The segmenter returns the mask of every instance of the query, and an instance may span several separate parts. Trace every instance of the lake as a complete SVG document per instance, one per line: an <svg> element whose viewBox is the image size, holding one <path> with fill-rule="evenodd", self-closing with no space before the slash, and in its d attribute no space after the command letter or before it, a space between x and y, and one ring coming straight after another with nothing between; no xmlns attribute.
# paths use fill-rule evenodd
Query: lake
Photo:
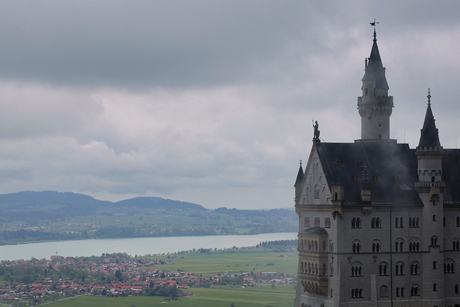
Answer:
<svg viewBox="0 0 460 307"><path fill-rule="evenodd" d="M0 260L13 260L22 259L26 260L34 257L38 259L45 258L49 259L51 255L57 254L64 257L71 256L75 257L82 256L100 256L104 253L124 252L130 255L138 255L168 253L203 248L216 248L220 249L224 248L252 246L264 241L289 240L293 240L297 239L297 233L268 233L270 234L247 235L209 236L165 237L134 238L112 239L99 239L68 241L50 242L0 246Z"/></svg>

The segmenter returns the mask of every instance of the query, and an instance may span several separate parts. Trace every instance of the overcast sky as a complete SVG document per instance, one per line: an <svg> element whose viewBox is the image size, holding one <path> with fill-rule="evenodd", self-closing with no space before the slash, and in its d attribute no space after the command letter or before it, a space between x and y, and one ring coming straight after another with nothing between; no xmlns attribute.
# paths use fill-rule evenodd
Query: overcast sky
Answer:
<svg viewBox="0 0 460 307"><path fill-rule="evenodd" d="M115 201L138 196L155 196L198 203L208 208L278 208L294 206L294 184L300 159L307 161L312 143L312 120L319 121L322 140L329 142L352 142L360 137L360 119L357 109L365 58L370 55L373 28L368 24L376 17L378 44L395 106L391 120L391 137L415 147L418 143L427 103L427 88L431 88L433 111L444 148L455 148L460 134L460 101L458 92L460 76L460 1L372 1L366 0L332 1L24 1L0 1L0 193L50 190L88 194L99 199Z"/></svg>

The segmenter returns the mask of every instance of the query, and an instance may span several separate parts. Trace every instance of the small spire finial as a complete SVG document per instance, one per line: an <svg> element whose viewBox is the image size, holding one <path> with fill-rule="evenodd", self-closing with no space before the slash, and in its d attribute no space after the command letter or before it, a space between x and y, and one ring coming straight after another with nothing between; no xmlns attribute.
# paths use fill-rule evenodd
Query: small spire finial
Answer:
<svg viewBox="0 0 460 307"><path fill-rule="evenodd" d="M376 36L376 24L379 24L379 22L376 22L375 17L373 22L370 22L370 25L374 27L373 37L374 37L373 41L375 42L377 41Z"/></svg>
<svg viewBox="0 0 460 307"><path fill-rule="evenodd" d="M430 88L428 88L428 96L427 94L428 102L428 106L431 106L431 99Z"/></svg>
<svg viewBox="0 0 460 307"><path fill-rule="evenodd" d="M302 166L302 160L300 160L300 166Z"/></svg>

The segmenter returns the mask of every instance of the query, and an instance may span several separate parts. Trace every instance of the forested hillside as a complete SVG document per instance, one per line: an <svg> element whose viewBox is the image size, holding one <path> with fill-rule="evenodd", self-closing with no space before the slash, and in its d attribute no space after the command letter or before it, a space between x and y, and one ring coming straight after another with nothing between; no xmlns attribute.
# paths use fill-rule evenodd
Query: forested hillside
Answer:
<svg viewBox="0 0 460 307"><path fill-rule="evenodd" d="M80 194L47 191L43 192L23 192L0 195L0 244L10 244L27 242L99 238L119 238L161 236L186 236L209 235L249 234L296 231L298 220L295 211L286 209L260 210L242 210L222 208L213 210L207 209L197 204L153 197L141 197L115 202L97 200L89 196Z"/></svg>

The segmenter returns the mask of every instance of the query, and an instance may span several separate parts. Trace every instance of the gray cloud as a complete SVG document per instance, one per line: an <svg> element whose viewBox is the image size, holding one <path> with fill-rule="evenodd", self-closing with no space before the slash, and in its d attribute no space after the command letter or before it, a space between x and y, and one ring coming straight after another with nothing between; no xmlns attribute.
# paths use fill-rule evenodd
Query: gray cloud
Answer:
<svg viewBox="0 0 460 307"><path fill-rule="evenodd" d="M152 195L197 202L208 207L270 208L292 206L292 188L300 159L307 160L311 144L311 119L319 120L322 139L329 142L350 142L360 137L360 120L356 107L366 57L370 54L373 30L368 23L375 17L378 21L378 42L395 106L390 134L401 142L406 141L413 147L417 144L426 106L426 90L431 86L433 109L444 147L454 147L460 126L457 119L460 109L455 89L460 69L459 48L460 23L456 17L460 4L451 0L441 5L427 1L388 1L380 3L364 1L281 2L275 1L153 1L76 1L72 2L52 1L29 2L5 1L0 12L0 152L0 192L6 193L24 190L51 190L79 192L110 200L143 195Z"/></svg>

